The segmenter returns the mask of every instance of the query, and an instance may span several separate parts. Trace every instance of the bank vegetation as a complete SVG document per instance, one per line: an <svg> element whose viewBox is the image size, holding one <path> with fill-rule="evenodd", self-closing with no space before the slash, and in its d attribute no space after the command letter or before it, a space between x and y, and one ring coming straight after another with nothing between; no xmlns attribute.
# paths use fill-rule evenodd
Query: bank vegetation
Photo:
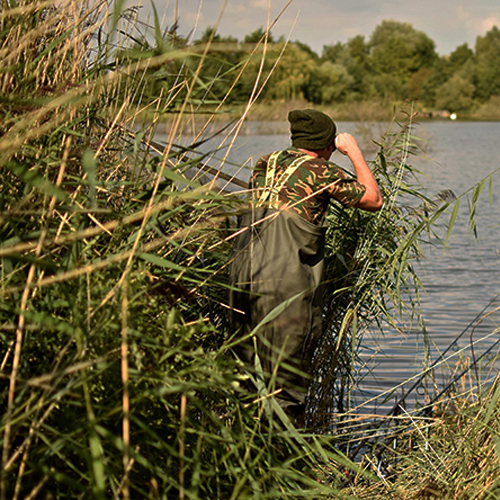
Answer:
<svg viewBox="0 0 500 500"><path fill-rule="evenodd" d="M201 53L207 54L198 76L208 82L204 102L224 100L238 111L255 95L259 106L251 111L250 118L286 120L285 110L290 102L298 101L324 110L341 120L390 120L394 113L394 103L409 99L415 102L421 118L447 119L452 113L461 118L492 120L500 118L500 30L495 25L483 36L478 36L473 48L464 42L448 55L438 55L434 41L423 32L415 29L411 24L392 20L383 20L368 37L361 33L345 43L332 41L324 45L320 55L299 40L274 39L272 32L260 28L240 39L220 35L215 28L208 28L200 37L193 40L183 37L175 25L171 32L173 43L178 47L190 46L193 53L191 60L179 62L175 70L163 65L163 71L154 71L154 81L147 92L157 96L161 90L170 89L181 69L187 74L192 74L196 67ZM139 58L141 53L153 54L159 50L158 45L143 38L137 41L133 50ZM254 85L257 78L267 81L266 85L256 90ZM234 85L230 96L225 95L229 84Z"/></svg>
<svg viewBox="0 0 500 500"><path fill-rule="evenodd" d="M0 47L0 378L1 499L68 498L234 499L297 498L494 498L498 493L498 386L460 390L460 376L439 399L434 399L432 367L422 373L420 383L429 386L429 397L410 414L400 409L383 419L358 415L348 396L359 375L355 365L366 327L377 328L407 314L418 319L419 281L412 264L421 254L420 243L446 213L452 228L459 199L451 192L423 194L410 158L420 150L412 134L415 106L404 102L397 119L376 141L378 152L372 166L386 199L384 210L372 215L332 206L329 216L325 339L317 353L314 392L309 399L309 428L297 430L275 403L272 386L251 385L232 349L240 339L227 325L227 271L235 216L246 206L245 191L223 168L224 158L254 103L271 88L262 72L254 78L245 109L235 122L216 130L220 143L211 153L200 152L201 143L255 63L254 56L215 76L205 73L213 58L209 50L179 39L175 26L164 32L156 16L150 29L155 45L146 51L135 9L111 8L107 1L30 1L2 2ZM188 144L176 141L195 116L204 113L205 123ZM172 117L166 142L158 144L154 132L165 116ZM472 216L485 179L462 196L469 197ZM261 42L252 49L262 59ZM274 75L286 70L278 60Z"/></svg>

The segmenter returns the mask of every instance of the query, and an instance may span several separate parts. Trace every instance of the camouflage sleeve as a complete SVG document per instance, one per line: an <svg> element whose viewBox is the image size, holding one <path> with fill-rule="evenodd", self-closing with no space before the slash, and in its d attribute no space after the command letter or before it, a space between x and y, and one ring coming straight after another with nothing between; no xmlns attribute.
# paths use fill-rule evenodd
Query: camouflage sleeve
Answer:
<svg viewBox="0 0 500 500"><path fill-rule="evenodd" d="M357 204L363 196L366 190L366 187L353 178L344 173L341 169L337 169L340 173L332 183L328 190L332 197L342 204L344 207L349 208Z"/></svg>
<svg viewBox="0 0 500 500"><path fill-rule="evenodd" d="M354 206L363 196L366 190L365 186L361 184L353 177L346 172L339 166L334 163L319 160L316 166L319 171L315 178L318 184L316 188L320 190L324 189L333 198L347 208Z"/></svg>

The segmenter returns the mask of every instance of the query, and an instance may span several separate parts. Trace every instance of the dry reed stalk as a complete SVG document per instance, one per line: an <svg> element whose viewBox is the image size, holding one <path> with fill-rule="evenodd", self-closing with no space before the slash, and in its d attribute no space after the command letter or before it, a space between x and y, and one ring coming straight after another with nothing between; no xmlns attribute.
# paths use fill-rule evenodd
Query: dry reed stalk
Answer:
<svg viewBox="0 0 500 500"><path fill-rule="evenodd" d="M130 497L129 473L130 467L130 405L129 382L128 335L128 315L129 311L128 288L128 281L124 280L122 287L122 303L121 354L121 373L123 390L122 401L123 414L122 427L123 453L123 484L122 491L124 500L128 500Z"/></svg>
<svg viewBox="0 0 500 500"><path fill-rule="evenodd" d="M27 307L30 286L34 278L36 267L33 263L29 270L25 288L23 292L20 307L20 313L18 321L18 325L15 336L14 354L11 373L9 380L9 387L7 408L6 415L6 423L4 433L2 449L2 475L0 483L0 498L4 500L6 492L5 478L4 475L10 449L11 420L12 416L17 378L20 363L23 337L23 331L25 323L25 314Z"/></svg>
<svg viewBox="0 0 500 500"><path fill-rule="evenodd" d="M48 480L49 479L47 475L44 475L42 478L29 494L24 500L32 500L36 498Z"/></svg>
<svg viewBox="0 0 500 500"><path fill-rule="evenodd" d="M120 220L116 220L77 232L61 236L62 228L59 229L54 239L45 241L44 246L58 246L78 241L97 236L105 232L109 233L121 226L126 226L140 220L144 217L145 210L142 209L134 214L129 215ZM33 241L17 244L11 247L0 248L0 257L11 255L15 253L19 253L29 251L36 249L37 242ZM172 206L174 202L171 198L164 202L156 204L152 213L155 214L168 209Z"/></svg>
<svg viewBox="0 0 500 500"><path fill-rule="evenodd" d="M27 282L26 289L29 290L35 287L43 287L58 283L65 282L76 278L80 276L90 274L98 270L104 269L111 265L119 263L128 260L131 255L135 255L137 253L131 250L130 250L91 264L62 273L58 275L46 278L36 283L32 283L32 280ZM169 240L162 238L156 240L140 247L139 252L147 252L159 248ZM20 287L14 287L5 289L5 295L19 291Z"/></svg>
<svg viewBox="0 0 500 500"><path fill-rule="evenodd" d="M180 408L180 412L179 445L178 443L179 451L179 500L185 500L185 441L186 421L187 401L187 397L183 394L181 397Z"/></svg>
<svg viewBox="0 0 500 500"><path fill-rule="evenodd" d="M19 470L14 492L13 500L17 500L20 493L21 483L28 457L29 444L33 436L34 426L34 420L30 426L29 437L29 442L25 449ZM66 147L64 151L63 158L58 174L56 182L56 186L60 186L62 182L66 168L70 145L72 140L71 136L66 138ZM54 210L57 199L54 195L51 199L47 212L44 216L44 221L48 221L51 217ZM40 257L44 239L46 238L47 232L46 226L43 230L35 253L36 257ZM24 326L24 313L22 316L22 327L21 324L21 316L19 322L18 331L16 334L16 351L18 343L21 346L22 336L20 340L18 335ZM27 283L31 283L33 279L35 264L33 264L30 269L28 276ZM27 305L27 298L23 292L21 311L26 311ZM16 362L16 353L12 370L18 370L19 366L19 361ZM9 443L10 427L9 434L6 434L5 442L8 448ZM9 389L9 405L10 403L10 390L14 395L15 387ZM33 288L32 297L33 299L37 289ZM7 419L6 433L7 428L10 424L9 419ZM8 468L6 462L3 461L4 468ZM40 277L43 278L43 270ZM19 349L19 358L20 356L20 347Z"/></svg>
<svg viewBox="0 0 500 500"><path fill-rule="evenodd" d="M23 454L17 476L13 499L11 500L16 500L21 492L22 481L28 461L30 448L34 438L36 437L36 433L41 427L43 423L50 415L57 405L57 402L52 402L44 413L41 418L32 420L26 440L18 447L10 458L6 465L6 469L9 470L15 462L19 454ZM38 403L38 410L41 410L45 400L41 398ZM51 388L47 386L46 390L49 391ZM45 480L49 479L45 475Z"/></svg>
<svg viewBox="0 0 500 500"><path fill-rule="evenodd" d="M5 481L4 472L6 468L10 447L10 437L12 424L11 420L14 407L14 400L15 396L17 379L21 358L23 336L30 289L32 288L34 278L37 267L35 263L30 265L21 300L19 318L15 338L14 354L9 382L9 386L5 429L2 450L2 473L0 481L0 498L5 499ZM45 226L41 233L35 252L37 259L40 255L43 247L43 242L47 233Z"/></svg>

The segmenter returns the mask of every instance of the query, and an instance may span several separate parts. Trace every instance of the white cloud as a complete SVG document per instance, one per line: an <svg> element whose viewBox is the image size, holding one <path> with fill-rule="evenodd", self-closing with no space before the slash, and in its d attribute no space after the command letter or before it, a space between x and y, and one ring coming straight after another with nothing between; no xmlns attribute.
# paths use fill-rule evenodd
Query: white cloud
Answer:
<svg viewBox="0 0 500 500"><path fill-rule="evenodd" d="M270 4L269 0L252 0L251 2L251 6L252 8L267 9L269 8L269 4ZM271 4L272 6L272 1Z"/></svg>
<svg viewBox="0 0 500 500"><path fill-rule="evenodd" d="M470 12L466 10L463 6L459 6L457 9L457 17L459 21L468 21L472 16Z"/></svg>
<svg viewBox="0 0 500 500"><path fill-rule="evenodd" d="M457 20L458 26L462 28L464 41L467 41L474 45L474 41L477 36L481 36L493 28L493 26L500 26L500 13L491 11L494 10L483 5L476 8L472 5L468 10L462 6L458 7L455 12L455 19ZM459 33L457 32L454 37L457 37Z"/></svg>
<svg viewBox="0 0 500 500"><path fill-rule="evenodd" d="M483 34L490 30L494 26L500 26L500 14L492 14L487 11L490 10L479 9L473 14L462 6L459 6L456 11L456 16L459 22L463 23L469 33ZM486 18L484 14L490 14Z"/></svg>
<svg viewBox="0 0 500 500"><path fill-rule="evenodd" d="M228 3L225 8L223 12L223 18L226 17L231 17L231 20L233 15L244 15L244 13L248 11L248 6L243 4Z"/></svg>
<svg viewBox="0 0 500 500"><path fill-rule="evenodd" d="M500 17L495 16L491 16L482 21L482 28L484 33L485 33L490 30L495 26L499 27L500 25Z"/></svg>
<svg viewBox="0 0 500 500"><path fill-rule="evenodd" d="M393 19L404 22L409 22L417 29L423 31L436 42L438 51L442 54L450 53L459 45L466 42L473 46L478 35L483 35L495 25L500 26L500 12L497 1L489 0L426 0L351 0L347 2L339 0L294 0L271 31L276 38L281 35L288 36L292 28L291 40L300 40L320 52L323 45L333 44L339 41L344 42L359 34L369 37L377 25L384 19ZM271 7L270 19L273 20L289 0L228 0L218 30L222 36L231 35L241 39L259 27L268 25L269 3ZM200 33L216 23L225 0L177 0L181 29L186 34L196 26L196 32ZM176 0L154 0L160 15L167 9L166 24L171 23ZM151 11L150 0L141 0L144 6L143 10L146 14ZM126 0L130 3L137 3L138 0ZM201 4L201 16L197 16Z"/></svg>

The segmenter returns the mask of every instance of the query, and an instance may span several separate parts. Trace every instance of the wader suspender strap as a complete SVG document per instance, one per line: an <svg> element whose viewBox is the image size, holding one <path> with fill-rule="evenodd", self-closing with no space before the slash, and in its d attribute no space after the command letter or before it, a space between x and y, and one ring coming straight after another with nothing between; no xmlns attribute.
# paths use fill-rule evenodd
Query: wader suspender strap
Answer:
<svg viewBox="0 0 500 500"><path fill-rule="evenodd" d="M271 208L278 209L278 196L281 190L293 173L306 161L313 159L311 156L306 155L295 160L290 164L282 175L277 180L276 184L274 184L277 164L277 159L281 152L275 152L270 155L267 165L265 185L261 195L257 203L257 207L262 206L269 197L269 207Z"/></svg>

